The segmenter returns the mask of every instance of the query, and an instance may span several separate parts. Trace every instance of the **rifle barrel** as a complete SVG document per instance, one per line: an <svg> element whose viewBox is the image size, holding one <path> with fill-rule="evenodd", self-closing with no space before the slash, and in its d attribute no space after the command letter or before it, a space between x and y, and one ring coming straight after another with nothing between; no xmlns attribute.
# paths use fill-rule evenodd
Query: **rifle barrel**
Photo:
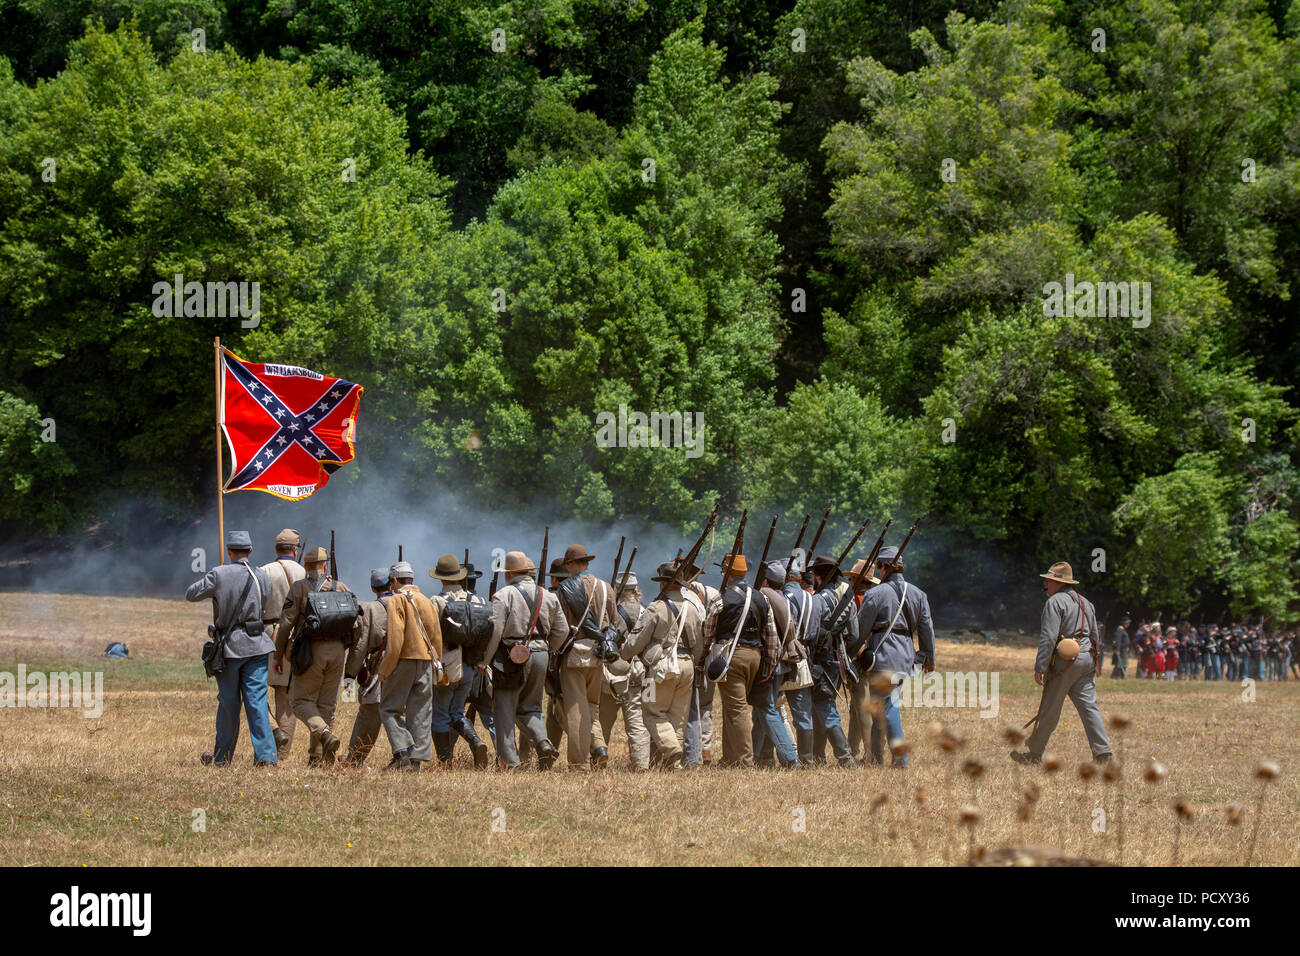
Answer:
<svg viewBox="0 0 1300 956"><path fill-rule="evenodd" d="M837 562L837 566L842 565L849 555L852 549L871 522L871 518L867 518L863 523L839 557Z"/></svg>
<svg viewBox="0 0 1300 956"><path fill-rule="evenodd" d="M795 555L799 549L811 517L808 513L804 519L794 546L786 563L785 574L787 578L789 577L794 559Z"/></svg>
<svg viewBox="0 0 1300 956"><path fill-rule="evenodd" d="M626 540L626 536L621 536L618 551L615 558L612 576L610 582L611 586L616 586L618 579L618 573L623 552Z"/></svg>
<svg viewBox="0 0 1300 956"><path fill-rule="evenodd" d="M821 521L809 549L809 556L814 558L817 545L819 542L832 509L832 505L828 504L826 508Z"/></svg>
<svg viewBox="0 0 1300 956"><path fill-rule="evenodd" d="M762 582L765 564L769 553L770 547L777 522L777 516L773 516L760 561L756 569L756 573L754 587L759 587Z"/></svg>

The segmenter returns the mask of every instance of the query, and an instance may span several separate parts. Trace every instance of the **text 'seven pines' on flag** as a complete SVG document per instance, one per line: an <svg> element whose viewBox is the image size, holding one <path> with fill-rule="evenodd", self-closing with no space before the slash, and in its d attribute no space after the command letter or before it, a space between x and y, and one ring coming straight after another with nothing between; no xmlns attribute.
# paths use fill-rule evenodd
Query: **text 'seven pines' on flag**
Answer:
<svg viewBox="0 0 1300 956"><path fill-rule="evenodd" d="M231 475L222 488L226 491L259 490L291 501L304 499L325 485L335 470L353 460L356 423L363 386L293 365L246 362L222 346L220 422L232 458Z"/></svg>

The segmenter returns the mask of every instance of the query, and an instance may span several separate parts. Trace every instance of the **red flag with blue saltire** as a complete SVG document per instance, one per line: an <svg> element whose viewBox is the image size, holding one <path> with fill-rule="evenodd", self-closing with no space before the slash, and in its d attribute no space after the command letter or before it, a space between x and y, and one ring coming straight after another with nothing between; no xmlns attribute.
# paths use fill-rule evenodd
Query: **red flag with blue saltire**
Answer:
<svg viewBox="0 0 1300 956"><path fill-rule="evenodd" d="M353 460L357 416L363 386L293 365L246 362L222 347L221 424L232 457L231 474L224 486L225 491L258 490L289 500L302 500L324 486L337 469Z"/></svg>

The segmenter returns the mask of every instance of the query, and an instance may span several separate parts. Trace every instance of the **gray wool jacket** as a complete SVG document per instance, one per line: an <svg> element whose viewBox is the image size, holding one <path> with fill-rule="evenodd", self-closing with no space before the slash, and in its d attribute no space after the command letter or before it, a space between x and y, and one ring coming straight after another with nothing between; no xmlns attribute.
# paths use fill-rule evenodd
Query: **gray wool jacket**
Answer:
<svg viewBox="0 0 1300 956"><path fill-rule="evenodd" d="M270 579L265 570L251 567L245 558L237 563L221 565L211 568L203 578L189 586L186 593L187 601L196 602L210 597L214 602L214 621L218 627L234 626L229 630L224 649L224 657L233 659L252 657L270 653L275 649L269 627L255 637L248 635L243 623L263 620L265 598L270 589ZM257 578L257 583L248 590L247 597L238 605L239 599L250 579L250 570Z"/></svg>

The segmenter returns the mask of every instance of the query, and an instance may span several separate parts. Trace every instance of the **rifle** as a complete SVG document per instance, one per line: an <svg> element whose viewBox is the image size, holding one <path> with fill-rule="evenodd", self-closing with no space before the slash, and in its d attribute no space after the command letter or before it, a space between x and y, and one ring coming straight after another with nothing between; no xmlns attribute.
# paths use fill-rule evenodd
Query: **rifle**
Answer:
<svg viewBox="0 0 1300 956"><path fill-rule="evenodd" d="M816 532L808 551L810 558L815 556L816 547L824 530L826 524L832 509L832 505L828 504L826 508L822 519ZM807 567L807 561L804 566Z"/></svg>
<svg viewBox="0 0 1300 956"><path fill-rule="evenodd" d="M615 593L617 601L617 596L626 586L629 574L638 549L634 546L633 550L630 556L627 564L624 570L621 582L619 582L618 587Z"/></svg>
<svg viewBox="0 0 1300 956"><path fill-rule="evenodd" d="M871 522L869 517L859 528L857 532L846 547L841 553L836 563L837 567L842 565L846 560L859 539Z"/></svg>
<svg viewBox="0 0 1300 956"><path fill-rule="evenodd" d="M614 563L614 567L610 583L611 587L615 587L618 582L618 572L626 540L626 536L621 536L618 551Z"/></svg>
<svg viewBox="0 0 1300 956"><path fill-rule="evenodd" d="M398 558L399 562L403 561L403 547L399 542L398 549Z"/></svg>
<svg viewBox="0 0 1300 956"><path fill-rule="evenodd" d="M536 586L537 592L535 604L525 642L531 640L538 618L540 607L543 602L542 597L543 593L549 542L549 526L545 526L544 541L537 575Z"/></svg>
<svg viewBox="0 0 1300 956"><path fill-rule="evenodd" d="M335 554L335 532L331 529L330 536L329 559L329 565L330 575L333 581L337 584L338 579L337 574L337 568Z"/></svg>
<svg viewBox="0 0 1300 956"><path fill-rule="evenodd" d="M909 530L903 541L900 545L893 561L896 562L902 555L913 535L926 515L919 516Z"/></svg>
<svg viewBox="0 0 1300 956"><path fill-rule="evenodd" d="M683 582L683 575L686 568L692 565L710 532L714 527L718 518L718 506L716 505L710 514L704 530L684 559L680 558L680 553L675 565L672 577L661 585L661 589L655 600L662 600L667 591L675 587L680 587Z"/></svg>
<svg viewBox="0 0 1300 956"><path fill-rule="evenodd" d="M810 519L810 515L806 515L795 543L786 564L785 573L787 579L790 575L795 555L798 551L801 544Z"/></svg>
<svg viewBox="0 0 1300 956"><path fill-rule="evenodd" d="M301 564L306 551L306 547L308 538L305 534L302 539L301 546L297 556L297 563Z"/></svg>
<svg viewBox="0 0 1300 956"><path fill-rule="evenodd" d="M772 539L777 522L777 517L773 516L760 561L756 570L756 574L754 586L757 589L762 583L764 570Z"/></svg>

